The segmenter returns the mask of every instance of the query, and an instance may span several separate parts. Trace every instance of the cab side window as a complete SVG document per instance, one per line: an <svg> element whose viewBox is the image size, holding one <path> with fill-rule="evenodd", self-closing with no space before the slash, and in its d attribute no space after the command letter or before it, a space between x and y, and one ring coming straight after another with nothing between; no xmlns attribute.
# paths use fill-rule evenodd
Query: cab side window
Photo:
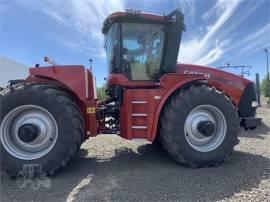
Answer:
<svg viewBox="0 0 270 202"><path fill-rule="evenodd" d="M124 23L122 26L122 38L123 42L122 53L123 68L126 75L132 80L155 80L158 76L160 68L163 47L164 35L163 26L159 25L140 24L128 23Z"/></svg>

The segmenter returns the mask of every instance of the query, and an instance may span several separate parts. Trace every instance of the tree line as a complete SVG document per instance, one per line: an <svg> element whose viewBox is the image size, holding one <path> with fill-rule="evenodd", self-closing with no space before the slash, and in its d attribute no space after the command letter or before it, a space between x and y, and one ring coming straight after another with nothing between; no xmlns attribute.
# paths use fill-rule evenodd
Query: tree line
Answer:
<svg viewBox="0 0 270 202"><path fill-rule="evenodd" d="M269 92L268 87L269 89L267 80L267 76L266 74L262 81L260 85L261 94L266 97L269 97ZM270 77L270 74L269 75Z"/></svg>

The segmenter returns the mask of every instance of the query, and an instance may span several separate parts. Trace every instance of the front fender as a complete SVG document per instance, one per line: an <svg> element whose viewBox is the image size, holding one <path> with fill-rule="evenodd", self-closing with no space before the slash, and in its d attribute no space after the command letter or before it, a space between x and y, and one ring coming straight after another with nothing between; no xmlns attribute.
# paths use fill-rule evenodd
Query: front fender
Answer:
<svg viewBox="0 0 270 202"><path fill-rule="evenodd" d="M185 79L181 80L181 81L167 87L168 89L168 90L162 97L159 103L156 111L154 116L154 120L152 125L152 129L151 136L148 140L153 141L155 139L157 132L159 120L162 110L165 105L167 101L173 94L175 92L179 90L187 87L191 85L200 85L207 84L207 81L205 77L201 76L193 76L183 75L183 74L180 76L186 77ZM166 86L167 82L163 80L163 82L161 79L161 86Z"/></svg>

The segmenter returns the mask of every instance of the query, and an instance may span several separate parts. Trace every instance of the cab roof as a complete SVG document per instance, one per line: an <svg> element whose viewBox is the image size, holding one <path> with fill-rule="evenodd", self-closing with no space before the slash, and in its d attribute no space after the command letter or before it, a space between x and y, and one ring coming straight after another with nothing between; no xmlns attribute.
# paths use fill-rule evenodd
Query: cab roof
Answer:
<svg viewBox="0 0 270 202"><path fill-rule="evenodd" d="M163 16L150 13L145 13L138 10L127 9L127 11L125 12L115 12L109 15L105 20L103 24L102 33L105 34L113 23L118 22L134 22L151 23L155 23L160 24L165 23L176 19L170 17L170 21L167 17L168 16Z"/></svg>

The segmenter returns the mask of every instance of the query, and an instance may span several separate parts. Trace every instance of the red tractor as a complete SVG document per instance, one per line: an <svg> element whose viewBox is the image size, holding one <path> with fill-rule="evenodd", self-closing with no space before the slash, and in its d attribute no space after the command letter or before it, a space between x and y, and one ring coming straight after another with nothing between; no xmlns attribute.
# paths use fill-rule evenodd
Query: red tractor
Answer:
<svg viewBox="0 0 270 202"><path fill-rule="evenodd" d="M124 12L117 12L110 15L104 22L102 31L105 36L105 45L108 67L107 88L108 100L99 101L96 96L95 79L91 70L87 69L80 65L58 65L47 59L53 66L41 67L37 66L29 69L30 75L24 80L12 80L9 86L1 91L1 137L1 167L11 175L17 175L25 164L36 164L41 165L44 172L51 174L63 167L75 156L83 141L90 137L94 137L103 133L119 134L123 138L130 140L141 138L162 146L174 160L186 166L193 167L215 166L226 160L238 142L238 135L241 127L248 129L254 129L262 121L255 117L257 100L253 83L246 79L230 73L207 67L187 64L177 64L181 35L185 28L181 11L176 10L165 16L142 13L138 10L128 10Z"/></svg>

